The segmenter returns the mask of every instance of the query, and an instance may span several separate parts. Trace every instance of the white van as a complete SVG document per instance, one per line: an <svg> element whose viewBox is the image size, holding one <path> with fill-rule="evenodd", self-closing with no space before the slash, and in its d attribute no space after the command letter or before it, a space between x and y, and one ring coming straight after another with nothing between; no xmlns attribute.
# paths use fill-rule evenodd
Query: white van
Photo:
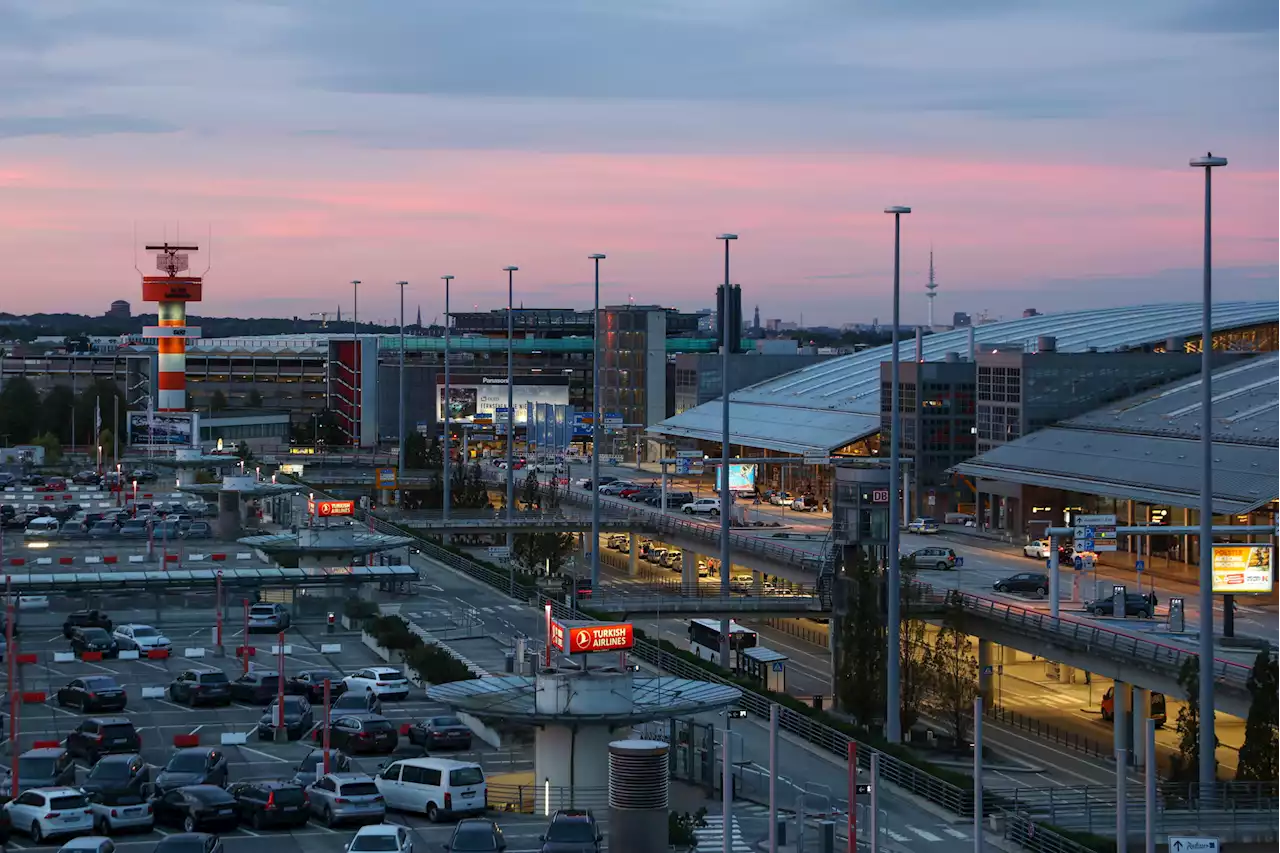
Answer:
<svg viewBox="0 0 1280 853"><path fill-rule="evenodd" d="M56 518L45 516L31 520L27 525L23 533L24 539L46 539L55 537L59 531L60 523Z"/></svg>
<svg viewBox="0 0 1280 853"><path fill-rule="evenodd" d="M457 816L478 815L486 811L487 791L483 769L477 763L429 757L399 760L380 770L374 780L389 809L423 813L433 822Z"/></svg>

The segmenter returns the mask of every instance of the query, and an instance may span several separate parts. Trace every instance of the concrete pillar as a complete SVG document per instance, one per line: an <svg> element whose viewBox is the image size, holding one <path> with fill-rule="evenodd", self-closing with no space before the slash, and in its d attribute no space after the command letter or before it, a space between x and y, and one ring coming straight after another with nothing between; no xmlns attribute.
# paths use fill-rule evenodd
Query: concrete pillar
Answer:
<svg viewBox="0 0 1280 853"><path fill-rule="evenodd" d="M1150 717L1151 711L1151 695L1149 689L1134 686L1132 693L1132 723L1130 737L1133 753L1133 762L1135 766L1144 766L1146 738L1145 736L1146 722Z"/></svg>
<svg viewBox="0 0 1280 853"><path fill-rule="evenodd" d="M979 638L978 643L979 693L983 700L984 707L993 707L992 696L992 683L995 666L992 641Z"/></svg>
<svg viewBox="0 0 1280 853"><path fill-rule="evenodd" d="M1075 668L1064 664L1065 665L1060 665L1060 683L1069 685L1074 683L1075 679Z"/></svg>
<svg viewBox="0 0 1280 853"><path fill-rule="evenodd" d="M627 575L633 577L638 574L639 564L639 540L636 532L629 532L628 537L629 546ZM598 542L595 547L600 547Z"/></svg>
<svg viewBox="0 0 1280 853"><path fill-rule="evenodd" d="M697 553L688 549L682 549L682 567L681 571L682 589L685 593L690 594L696 592L698 585L698 576L697 569L698 557Z"/></svg>
<svg viewBox="0 0 1280 853"><path fill-rule="evenodd" d="M752 580L752 594L759 596L763 591L763 587L764 573L761 571L753 569L751 570Z"/></svg>
<svg viewBox="0 0 1280 853"><path fill-rule="evenodd" d="M1114 747L1116 751L1131 749L1132 726L1130 722L1133 697L1131 685L1120 681L1114 682L1113 705Z"/></svg>

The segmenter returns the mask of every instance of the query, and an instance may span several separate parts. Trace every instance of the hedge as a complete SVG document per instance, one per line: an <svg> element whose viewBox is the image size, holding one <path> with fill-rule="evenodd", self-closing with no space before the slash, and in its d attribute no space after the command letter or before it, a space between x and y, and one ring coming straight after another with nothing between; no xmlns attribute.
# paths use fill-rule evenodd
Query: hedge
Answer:
<svg viewBox="0 0 1280 853"><path fill-rule="evenodd" d="M364 624L364 630L376 639L379 645L390 650L398 651L400 659L417 674L418 678L430 684L443 684L461 680L468 680L476 677L469 669L438 645L425 643L420 636L410 631L407 623L398 616L379 616L368 619Z"/></svg>

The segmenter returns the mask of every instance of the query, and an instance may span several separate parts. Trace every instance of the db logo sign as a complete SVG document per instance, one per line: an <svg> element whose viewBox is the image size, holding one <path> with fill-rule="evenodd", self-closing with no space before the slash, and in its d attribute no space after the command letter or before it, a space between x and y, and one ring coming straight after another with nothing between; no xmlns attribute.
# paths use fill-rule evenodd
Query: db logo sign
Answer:
<svg viewBox="0 0 1280 853"><path fill-rule="evenodd" d="M886 489L884 490L872 490L872 503L888 503L890 499L890 491Z"/></svg>

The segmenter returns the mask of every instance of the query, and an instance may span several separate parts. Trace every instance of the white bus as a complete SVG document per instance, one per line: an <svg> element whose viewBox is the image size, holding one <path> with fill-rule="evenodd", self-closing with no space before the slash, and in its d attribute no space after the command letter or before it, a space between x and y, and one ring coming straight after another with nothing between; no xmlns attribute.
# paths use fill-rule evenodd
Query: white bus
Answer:
<svg viewBox="0 0 1280 853"><path fill-rule="evenodd" d="M706 619L690 620L688 629L689 637L689 650L699 658L708 660L717 665L721 665L720 654L722 634L720 620ZM732 661L725 668L737 669L737 654L744 650L758 645L758 633L731 620L730 625L730 649Z"/></svg>

